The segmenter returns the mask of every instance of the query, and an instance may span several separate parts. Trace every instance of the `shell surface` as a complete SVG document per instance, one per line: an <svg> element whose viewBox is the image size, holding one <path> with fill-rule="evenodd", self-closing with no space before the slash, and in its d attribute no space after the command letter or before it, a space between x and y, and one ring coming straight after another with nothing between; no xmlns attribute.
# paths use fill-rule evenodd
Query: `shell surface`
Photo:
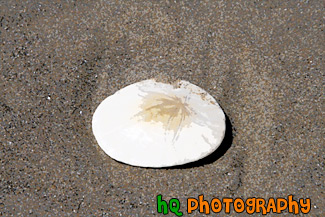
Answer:
<svg viewBox="0 0 325 217"><path fill-rule="evenodd" d="M118 161L135 166L146 167L166 167L185 164L191 162L196 161L210 154L218 148L224 138L225 132L225 116L222 110L214 98L201 88L186 81L180 81L173 85L159 82L151 79L132 84L118 91L101 102L97 108L93 116L92 125L94 135L99 145L109 156Z"/></svg>

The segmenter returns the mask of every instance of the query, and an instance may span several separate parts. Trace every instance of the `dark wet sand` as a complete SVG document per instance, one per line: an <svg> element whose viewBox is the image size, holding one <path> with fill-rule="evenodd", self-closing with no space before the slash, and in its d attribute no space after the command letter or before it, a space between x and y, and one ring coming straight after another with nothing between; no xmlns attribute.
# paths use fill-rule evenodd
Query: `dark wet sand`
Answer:
<svg viewBox="0 0 325 217"><path fill-rule="evenodd" d="M0 2L1 111L0 184L0 216L137 216L157 216L156 196L162 193L163 199L178 198L181 204L181 211L186 212L186 198L203 194L205 199L229 197L236 198L260 197L264 198L294 195L294 199L311 198L310 216L324 216L324 149L322 107L324 64L324 30L322 1L239 1L233 4L229 1L184 3L162 2L88 1L73 1L61 4L57 1L43 1L40 5L28 0L21 4L11 0ZM185 79L205 89L216 98L228 117L228 130L226 139L219 151L198 163L170 169L147 169L134 167L116 162L99 149L91 130L91 120L94 110L102 100L124 86L148 78L155 78L169 82L179 79ZM196 211L188 216L203 216ZM237 216L232 209L228 216ZM225 215L223 210L219 215Z"/></svg>

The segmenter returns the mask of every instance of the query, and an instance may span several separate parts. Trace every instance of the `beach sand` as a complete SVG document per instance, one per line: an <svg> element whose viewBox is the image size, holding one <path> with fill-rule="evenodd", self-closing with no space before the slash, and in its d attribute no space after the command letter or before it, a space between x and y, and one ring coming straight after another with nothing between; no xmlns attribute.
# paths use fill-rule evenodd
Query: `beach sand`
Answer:
<svg viewBox="0 0 325 217"><path fill-rule="evenodd" d="M209 201L214 198L243 198L258 197L267 199L294 195L294 199L311 198L310 216L323 216L325 203L324 196L324 139L322 108L324 65L324 28L322 8L322 1L272 1L268 2L238 1L199 1L180 2L172 1L135 1L44 1L38 4L28 1L21 3L11 0L0 3L1 111L0 184L0 216L158 216L156 198L160 193L165 201L178 197L183 216L203 216L197 211L186 215L187 198L202 195ZM154 78L167 82L184 79L205 89L214 97L227 115L227 135L220 148L212 155L201 161L180 167L164 169L151 169L134 167L119 163L107 156L99 147L93 135L91 125L92 114L101 101L118 90L128 85L149 78ZM230 215L221 211L220 215L235 216L247 216L246 212L237 215L231 207ZM282 215L290 215L287 209ZM170 212L168 216L177 216Z"/></svg>

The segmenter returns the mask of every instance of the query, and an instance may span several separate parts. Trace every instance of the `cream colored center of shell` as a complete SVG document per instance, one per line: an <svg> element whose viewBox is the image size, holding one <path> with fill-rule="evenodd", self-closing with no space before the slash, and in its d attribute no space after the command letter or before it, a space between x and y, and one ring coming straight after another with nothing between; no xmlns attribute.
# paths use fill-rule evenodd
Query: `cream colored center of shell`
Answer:
<svg viewBox="0 0 325 217"><path fill-rule="evenodd" d="M141 106L142 111L137 114L137 116L141 116L144 121L149 122L161 122L166 130L172 130L176 134L183 127L190 124L191 120L190 119L191 111L187 103L183 102L179 97L173 96L169 96L165 94L157 93L150 93L145 96L143 102Z"/></svg>

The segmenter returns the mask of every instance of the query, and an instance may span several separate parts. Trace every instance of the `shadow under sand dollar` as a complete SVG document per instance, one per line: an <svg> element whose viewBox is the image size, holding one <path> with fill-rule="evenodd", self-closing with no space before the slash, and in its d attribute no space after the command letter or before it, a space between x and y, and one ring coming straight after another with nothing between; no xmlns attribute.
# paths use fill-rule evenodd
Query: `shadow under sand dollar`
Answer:
<svg viewBox="0 0 325 217"><path fill-rule="evenodd" d="M179 165L170 167L166 167L162 169L184 169L198 167L213 163L214 162L221 158L228 150L231 147L233 139L232 126L232 125L227 115L225 113L226 121L226 130L224 138L222 142L218 148L212 153L206 157L197 161L188 163L183 165Z"/></svg>

